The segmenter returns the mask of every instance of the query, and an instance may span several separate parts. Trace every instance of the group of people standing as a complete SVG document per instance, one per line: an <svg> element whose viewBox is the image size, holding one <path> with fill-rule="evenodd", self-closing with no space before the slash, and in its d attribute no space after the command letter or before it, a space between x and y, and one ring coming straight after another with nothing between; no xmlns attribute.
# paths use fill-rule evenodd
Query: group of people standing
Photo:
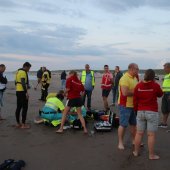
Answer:
<svg viewBox="0 0 170 170"><path fill-rule="evenodd" d="M147 129L148 138L149 158L152 160L159 159L159 156L154 153L155 133L158 127L166 128L167 124L168 116L170 112L170 63L165 63L164 66L165 75L163 80L162 89L160 86L155 80L155 72L151 69L145 70L144 79L139 82L138 71L139 73L139 67L135 62L128 65L127 72L123 74L120 70L119 66L116 66L114 74L110 73L108 65L104 65L104 72L102 76L101 84L103 103L106 112L109 110L108 97L111 91L113 92L113 101L112 105L114 106L115 104L119 106L119 118L118 139L118 149L123 150L125 149L124 138L126 128L130 125L130 130L132 138L132 144L134 147L133 155L138 157L140 150L140 146L145 129ZM67 99L65 107L61 106L62 116L60 128L55 132L62 133L64 124L66 119L66 116L71 108L76 107L77 113L86 134L87 132L85 121L81 113L81 106L84 105L87 97L87 110L91 111L91 98L93 90L95 86L95 76L94 71L90 69L90 67L87 63L79 78L76 71L70 71L69 77L64 70L61 75L61 89L64 91L56 96L61 102L66 97ZM30 87L28 73L31 67L30 62L25 62L22 68L17 70L15 79L17 102L17 106L15 114L16 115L17 127L24 129L30 127L26 124L26 120L28 105L28 101L29 97L28 90ZM51 74L44 66L37 72L38 82L37 87L40 82L42 95L40 100L46 101L46 98L48 94L48 88L50 84ZM0 66L0 119L2 119L1 112L3 93L6 88L7 80L3 75L6 66L2 64ZM163 121L159 126L158 102L157 98L163 96L162 105ZM50 105L53 103L48 101L48 104L52 107L58 107L58 105ZM22 109L22 119L20 122L20 113Z"/></svg>
<svg viewBox="0 0 170 170"><path fill-rule="evenodd" d="M124 74L120 80L119 85L119 97L118 102L120 114L119 116L120 124L118 130L118 149L123 150L125 149L124 140L125 131L128 125L130 125L130 130L132 138L132 145L134 145L134 149L133 154L134 156L138 156L140 151L140 147L142 144L142 138L145 130L147 130L148 139L149 159L152 160L156 160L160 158L158 154L157 156L154 151L155 137L155 133L159 127L167 127L167 118L170 112L170 63L164 63L164 70L166 74L163 81L162 88L160 86L155 80L155 72L151 69L146 70L144 75L144 79L138 83L137 77L139 69L137 64L131 63L128 67L128 71ZM157 98L162 96L163 94L162 103L163 123L159 124L159 120L158 105ZM165 120L166 117L166 122Z"/></svg>

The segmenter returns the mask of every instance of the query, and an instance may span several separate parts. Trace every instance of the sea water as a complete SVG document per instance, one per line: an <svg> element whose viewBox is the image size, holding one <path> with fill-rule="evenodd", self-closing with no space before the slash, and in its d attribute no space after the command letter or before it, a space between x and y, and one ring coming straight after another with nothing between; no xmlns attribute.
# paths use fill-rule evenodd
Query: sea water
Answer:
<svg viewBox="0 0 170 170"><path fill-rule="evenodd" d="M3 75L7 77L8 81L14 81L15 79L15 73L13 72L4 72ZM29 79L30 80L37 80L36 73L28 73Z"/></svg>

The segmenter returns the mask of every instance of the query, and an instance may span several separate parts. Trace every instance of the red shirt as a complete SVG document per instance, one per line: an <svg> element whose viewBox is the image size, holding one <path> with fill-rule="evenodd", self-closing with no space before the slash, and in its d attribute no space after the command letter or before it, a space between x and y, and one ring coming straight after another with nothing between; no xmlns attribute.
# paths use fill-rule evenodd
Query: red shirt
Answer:
<svg viewBox="0 0 170 170"><path fill-rule="evenodd" d="M134 90L134 95L133 99L134 103L134 109L137 111L142 111L144 110L149 111L153 111L158 112L158 108L157 97L161 97L163 94L162 90L161 89L159 84L158 84L154 81L145 82L141 81L141 82L137 84Z"/></svg>
<svg viewBox="0 0 170 170"><path fill-rule="evenodd" d="M102 77L101 87L102 89L106 89L110 90L112 87L113 76L112 73L108 72L106 73L104 73Z"/></svg>
<svg viewBox="0 0 170 170"><path fill-rule="evenodd" d="M69 89L67 97L69 99L79 98L81 97L80 93L84 91L84 87L80 80L79 80L77 76L73 76L69 77L66 81L66 89Z"/></svg>

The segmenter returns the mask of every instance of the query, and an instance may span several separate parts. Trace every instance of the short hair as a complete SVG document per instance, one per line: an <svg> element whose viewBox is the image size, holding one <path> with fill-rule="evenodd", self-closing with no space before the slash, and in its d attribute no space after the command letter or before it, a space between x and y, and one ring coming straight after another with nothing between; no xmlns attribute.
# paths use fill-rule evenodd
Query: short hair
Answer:
<svg viewBox="0 0 170 170"><path fill-rule="evenodd" d="M61 100L65 99L64 98L64 92L65 91L61 90L57 93L56 97Z"/></svg>
<svg viewBox="0 0 170 170"><path fill-rule="evenodd" d="M139 66L135 63L131 63L128 65L128 69L132 69L136 66Z"/></svg>
<svg viewBox="0 0 170 170"><path fill-rule="evenodd" d="M147 69L145 72L144 77L145 82L146 81L150 81L155 79L155 74L154 70L150 69Z"/></svg>
<svg viewBox="0 0 170 170"><path fill-rule="evenodd" d="M69 75L72 74L75 76L77 76L77 72L73 70L72 69L69 73Z"/></svg>
<svg viewBox="0 0 170 170"><path fill-rule="evenodd" d="M164 64L164 67L166 67L170 68L170 63L168 62Z"/></svg>
<svg viewBox="0 0 170 170"><path fill-rule="evenodd" d="M31 67L31 64L29 62L25 62L23 65L23 67Z"/></svg>
<svg viewBox="0 0 170 170"><path fill-rule="evenodd" d="M110 67L108 65L104 65L104 67Z"/></svg>
<svg viewBox="0 0 170 170"><path fill-rule="evenodd" d="M5 67L5 65L4 64L0 64L0 67Z"/></svg>
<svg viewBox="0 0 170 170"><path fill-rule="evenodd" d="M114 66L119 69L121 68L118 66Z"/></svg>

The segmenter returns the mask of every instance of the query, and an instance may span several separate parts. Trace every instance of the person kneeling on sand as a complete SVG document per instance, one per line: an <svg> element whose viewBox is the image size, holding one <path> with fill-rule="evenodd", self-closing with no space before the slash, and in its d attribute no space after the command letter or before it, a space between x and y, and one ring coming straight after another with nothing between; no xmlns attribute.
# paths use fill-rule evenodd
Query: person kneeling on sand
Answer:
<svg viewBox="0 0 170 170"><path fill-rule="evenodd" d="M159 84L154 81L155 76L155 72L151 69L147 69L144 76L144 80L139 83L138 83L134 90L134 99L133 97L134 103L134 108L137 112L137 132L135 138L135 148L133 152L134 156L138 156L139 154L139 150L141 142L141 140L144 134L144 130L147 128L148 139L149 157L150 160L155 160L160 158L159 156L154 153L155 135L156 130L157 132L158 127L159 117L158 108L157 97L161 97L163 94Z"/></svg>
<svg viewBox="0 0 170 170"><path fill-rule="evenodd" d="M68 100L67 100L65 108L63 112L60 128L55 132L58 133L63 133L63 128L66 118L67 115L70 110L71 107L76 107L78 116L80 120L84 130L84 133L87 133L87 129L85 123L85 121L82 115L81 110L82 103L81 92L83 95L84 91L84 87L80 80L78 79L77 72L75 71L71 71L70 70L69 77L66 81L66 95Z"/></svg>
<svg viewBox="0 0 170 170"><path fill-rule="evenodd" d="M43 120L46 120L52 122L54 120L58 120L62 118L62 113L64 109L64 105L62 101L63 101L64 97L64 92L65 91L61 90L54 96L55 95L49 95L46 102L44 106L40 112L40 118L36 118L35 121L35 123L41 123L45 121Z"/></svg>

